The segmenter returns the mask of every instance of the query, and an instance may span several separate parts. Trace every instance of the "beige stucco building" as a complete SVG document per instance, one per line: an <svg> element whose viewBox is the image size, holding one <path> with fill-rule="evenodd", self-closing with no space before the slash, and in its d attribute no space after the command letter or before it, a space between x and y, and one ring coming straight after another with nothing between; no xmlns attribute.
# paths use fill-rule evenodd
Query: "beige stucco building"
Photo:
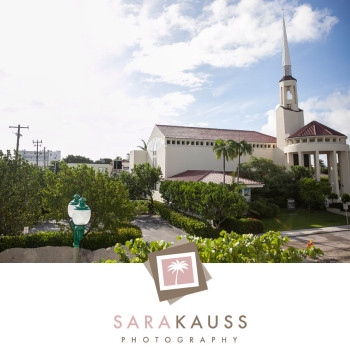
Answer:
<svg viewBox="0 0 350 350"><path fill-rule="evenodd" d="M320 179L319 155L326 154L329 173L329 180L333 190L336 194L350 193L350 156L349 147L346 143L347 136L315 121L304 126L304 112L298 106L297 81L292 75L291 63L284 19L283 20L283 43L282 66L283 76L279 83L280 98L279 105L276 109L276 138L268 135L253 131L218 129L163 125L155 125L147 143L147 151L135 150L130 152L130 170L136 164L147 162L155 166L161 166L164 178L170 178L187 171L222 171L222 160L217 160L213 148L215 140L220 139L227 140L232 139L237 141L244 140L251 144L253 148L253 156L271 159L276 163L284 165L288 168L293 165L314 166L316 180ZM237 171L238 159L226 162L226 171ZM250 156L241 156L241 163L248 161Z"/></svg>

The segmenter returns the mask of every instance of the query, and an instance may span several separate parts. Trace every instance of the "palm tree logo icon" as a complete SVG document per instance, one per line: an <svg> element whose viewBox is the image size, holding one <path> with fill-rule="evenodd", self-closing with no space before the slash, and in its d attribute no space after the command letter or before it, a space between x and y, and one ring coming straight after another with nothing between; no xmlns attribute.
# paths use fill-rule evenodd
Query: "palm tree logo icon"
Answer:
<svg viewBox="0 0 350 350"><path fill-rule="evenodd" d="M188 268L188 264L184 261L175 260L177 261L172 263L168 266L168 272L172 271L172 273L173 275L176 271L175 285L177 285L178 274L180 270L183 274L185 269L186 271Z"/></svg>

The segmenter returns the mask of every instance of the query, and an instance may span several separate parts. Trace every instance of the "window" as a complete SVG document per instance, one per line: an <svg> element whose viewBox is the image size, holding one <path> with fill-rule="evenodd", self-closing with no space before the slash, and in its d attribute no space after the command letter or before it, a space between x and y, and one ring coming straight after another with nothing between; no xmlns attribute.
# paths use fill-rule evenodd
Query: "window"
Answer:
<svg viewBox="0 0 350 350"><path fill-rule="evenodd" d="M256 145L254 143L252 147L255 148Z"/></svg>
<svg viewBox="0 0 350 350"><path fill-rule="evenodd" d="M197 140L196 145L199 145L199 142Z"/></svg>
<svg viewBox="0 0 350 350"><path fill-rule="evenodd" d="M182 145L185 145L185 141L182 141Z"/></svg>
<svg viewBox="0 0 350 350"><path fill-rule="evenodd" d="M213 142L211 142L210 145L213 146Z"/></svg>
<svg viewBox="0 0 350 350"><path fill-rule="evenodd" d="M177 141L177 145L180 145L180 141Z"/></svg>
<svg viewBox="0 0 350 350"><path fill-rule="evenodd" d="M271 148L271 145L269 143L268 148Z"/></svg>
<svg viewBox="0 0 350 350"><path fill-rule="evenodd" d="M172 140L172 144L175 144L175 140Z"/></svg>
<svg viewBox="0 0 350 350"><path fill-rule="evenodd" d="M194 145L194 141L191 141L191 145Z"/></svg>
<svg viewBox="0 0 350 350"><path fill-rule="evenodd" d="M170 140L167 140L167 144L170 144Z"/></svg>
<svg viewBox="0 0 350 350"><path fill-rule="evenodd" d="M190 145L190 141L187 141L187 145Z"/></svg>
<svg viewBox="0 0 350 350"><path fill-rule="evenodd" d="M209 146L209 142L206 142L206 146Z"/></svg>
<svg viewBox="0 0 350 350"><path fill-rule="evenodd" d="M203 146L203 142L200 142L200 145Z"/></svg>

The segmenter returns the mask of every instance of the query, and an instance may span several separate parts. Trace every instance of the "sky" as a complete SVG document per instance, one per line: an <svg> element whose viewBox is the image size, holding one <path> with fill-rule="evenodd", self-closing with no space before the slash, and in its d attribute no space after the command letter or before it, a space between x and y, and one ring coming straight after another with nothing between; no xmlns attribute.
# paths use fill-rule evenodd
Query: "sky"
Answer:
<svg viewBox="0 0 350 350"><path fill-rule="evenodd" d="M0 150L16 149L16 131L8 126L30 126L21 132L20 149L34 150L33 140L42 140L42 148L61 151L63 157L69 154L86 156L92 159L122 157L148 139L155 124L163 124L258 131L275 136L275 109L279 101L279 81L282 77L281 57L282 45L282 7L284 10L293 74L297 81L299 104L304 111L305 123L316 120L350 136L350 75L349 62L350 4L348 0L231 0L128 1L100 0L0 0Z"/></svg>

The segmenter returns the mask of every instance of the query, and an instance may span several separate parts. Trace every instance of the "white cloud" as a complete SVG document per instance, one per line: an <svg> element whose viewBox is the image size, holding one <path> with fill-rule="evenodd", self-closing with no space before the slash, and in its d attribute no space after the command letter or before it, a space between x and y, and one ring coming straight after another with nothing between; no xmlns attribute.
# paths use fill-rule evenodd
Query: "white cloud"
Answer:
<svg viewBox="0 0 350 350"><path fill-rule="evenodd" d="M61 149L63 154L72 153L89 156L95 159L105 156L124 155L138 144L141 138L146 138L155 123L176 123L180 114L185 113L195 100L193 91L202 87L209 78L211 73L204 67L241 67L249 65L280 50L281 22L279 8L289 6L288 33L291 41L315 40L327 34L337 20L326 12L292 2L253 0L235 1L215 0L205 7L199 2L178 1L169 5L159 0L133 2L118 0L89 1L85 0L59 0L54 1L38 0L0 1L0 131L0 149L14 148L16 142L8 125L30 125L29 131L24 130L20 148L32 149L32 140L41 138L48 149ZM150 92L149 87L163 82L174 84L171 90L163 90L162 84L155 94ZM308 34L306 38L301 38L298 27L301 23ZM219 96L224 91L223 87L213 92ZM219 111L225 103L215 107Z"/></svg>
<svg viewBox="0 0 350 350"><path fill-rule="evenodd" d="M305 101L300 103L300 108L304 110L304 117L305 125L315 120L344 134L350 138L350 89L344 93L338 91L324 98L316 97L312 97ZM276 124L275 110L270 110L265 113L266 123L261 128L261 132L274 136L276 135Z"/></svg>
<svg viewBox="0 0 350 350"><path fill-rule="evenodd" d="M152 21L160 27L157 33L152 36L152 40L141 39L139 49L135 52L132 60L126 69L130 71L138 71L153 76L159 81L185 86L199 87L207 80L208 76L196 70L203 65L210 65L214 67L246 67L265 57L270 56L280 51L281 43L281 7L287 8L286 17L289 38L291 42L296 42L316 40L328 34L331 29L338 21L336 17L332 16L325 10L312 9L308 4L299 5L295 2L287 2L283 0L268 1L260 0L243 0L233 3L223 0L216 0L202 10L202 14L194 19L183 14L181 6L176 6L176 10L167 9L157 18ZM187 39L177 42L173 42L173 38L178 32L187 33ZM149 28L149 18L142 17L140 21L142 29L144 21ZM165 37L164 33L172 33L172 36Z"/></svg>

